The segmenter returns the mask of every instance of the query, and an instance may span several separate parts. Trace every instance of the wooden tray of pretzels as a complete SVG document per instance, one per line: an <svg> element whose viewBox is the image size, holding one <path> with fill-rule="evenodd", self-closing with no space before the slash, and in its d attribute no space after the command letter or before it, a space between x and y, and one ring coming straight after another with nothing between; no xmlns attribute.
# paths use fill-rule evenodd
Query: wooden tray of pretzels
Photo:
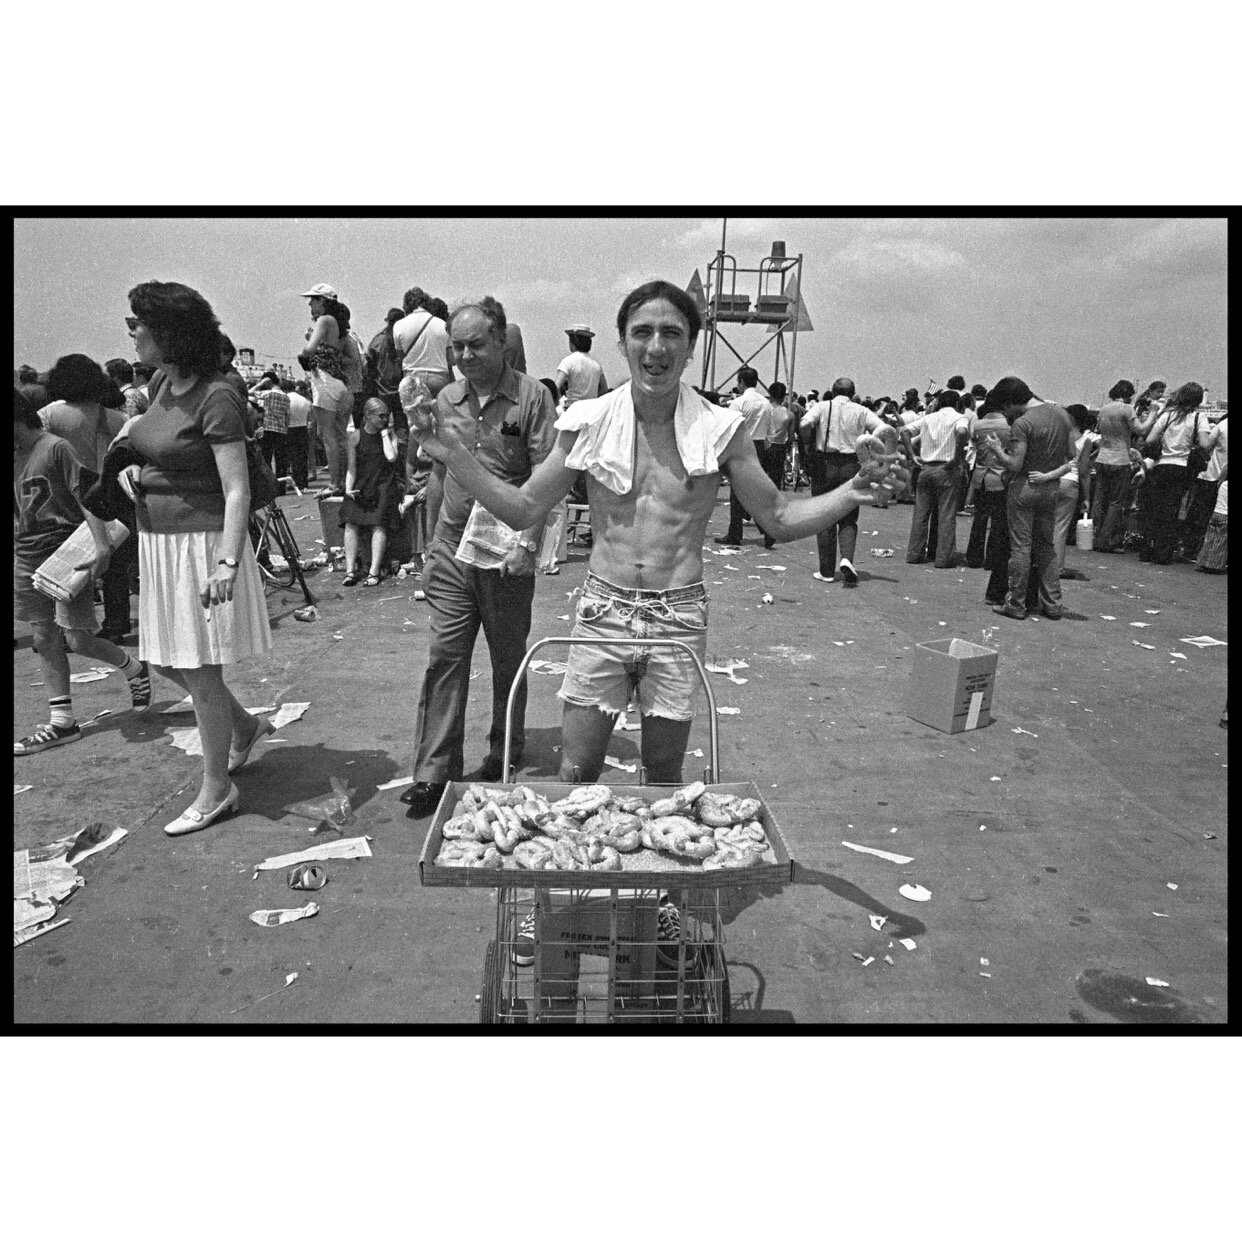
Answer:
<svg viewBox="0 0 1242 1242"><path fill-rule="evenodd" d="M423 885L498 888L632 888L680 886L721 887L792 881L792 860L781 832L752 781L705 785L702 781L682 787L601 785L537 782L518 784L449 783L429 827L418 861Z"/></svg>

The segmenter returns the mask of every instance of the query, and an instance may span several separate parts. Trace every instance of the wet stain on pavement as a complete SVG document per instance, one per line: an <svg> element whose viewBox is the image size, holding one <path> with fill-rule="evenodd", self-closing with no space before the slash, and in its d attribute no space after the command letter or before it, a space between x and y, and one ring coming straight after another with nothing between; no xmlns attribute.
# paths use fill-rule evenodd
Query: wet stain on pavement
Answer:
<svg viewBox="0 0 1242 1242"><path fill-rule="evenodd" d="M1088 1005L1128 1023L1198 1023L1202 1018L1170 989L1153 987L1141 979L1114 972L1089 969L1082 972L1076 980L1077 992Z"/></svg>
<svg viewBox="0 0 1242 1242"><path fill-rule="evenodd" d="M233 968L226 966L227 967L220 968L218 972L219 976L227 976L233 973Z"/></svg>
<svg viewBox="0 0 1242 1242"><path fill-rule="evenodd" d="M1072 1022L1081 1024L1085 1024L1089 1023L1089 1019L1078 1009L1069 1009L1069 1016Z"/></svg>
<svg viewBox="0 0 1242 1242"><path fill-rule="evenodd" d="M1058 872L1058 868L1054 867L1045 867L1044 871L1048 873L1054 874Z"/></svg>
<svg viewBox="0 0 1242 1242"><path fill-rule="evenodd" d="M61 966L68 960L63 956L56 956L50 957L45 961L51 966Z"/></svg>
<svg viewBox="0 0 1242 1242"><path fill-rule="evenodd" d="M1070 919L1071 925L1080 926L1089 924L1093 921L1088 917L1084 915L1077 915Z"/></svg>

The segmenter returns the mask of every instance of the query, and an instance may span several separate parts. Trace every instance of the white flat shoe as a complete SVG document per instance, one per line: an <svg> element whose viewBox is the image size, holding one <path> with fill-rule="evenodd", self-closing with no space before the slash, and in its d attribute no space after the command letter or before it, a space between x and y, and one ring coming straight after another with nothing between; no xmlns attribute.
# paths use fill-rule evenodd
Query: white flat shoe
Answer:
<svg viewBox="0 0 1242 1242"><path fill-rule="evenodd" d="M814 572L812 575L813 579L823 582L834 582L835 579L833 575L825 576L818 572Z"/></svg>
<svg viewBox="0 0 1242 1242"><path fill-rule="evenodd" d="M261 717L253 717L256 721L256 728L252 737L245 747L236 750L230 745L229 759L227 771L231 775L244 766L248 761L254 747L262 737L275 731L274 725L268 720Z"/></svg>
<svg viewBox="0 0 1242 1242"><path fill-rule="evenodd" d="M174 836L181 835L205 828L219 819L237 811L239 797L239 791L235 785L230 785L229 793L219 806L207 813L200 813L191 806L176 820L166 825L164 830L167 835Z"/></svg>

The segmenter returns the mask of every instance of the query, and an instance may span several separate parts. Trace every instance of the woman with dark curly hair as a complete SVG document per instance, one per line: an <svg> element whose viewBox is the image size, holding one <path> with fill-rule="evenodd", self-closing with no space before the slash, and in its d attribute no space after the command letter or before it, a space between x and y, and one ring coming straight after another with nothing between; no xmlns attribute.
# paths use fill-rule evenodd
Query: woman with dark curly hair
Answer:
<svg viewBox="0 0 1242 1242"><path fill-rule="evenodd" d="M346 434L353 403L345 367L345 354L349 337L349 312L339 300L333 287L320 283L302 295L308 298L312 322L304 349L298 356L298 361L309 374L312 390L311 430L319 434L327 456L329 476L329 494L344 495Z"/></svg>
<svg viewBox="0 0 1242 1242"><path fill-rule="evenodd" d="M247 713L225 684L222 667L272 647L263 589L247 532L249 489L244 440L245 402L221 372L221 332L211 306L197 291L179 283L147 282L129 291L132 316L126 319L139 360L159 369L151 381L148 414L130 424L128 440L146 464L128 467L121 479L135 500L139 527L140 586L140 655L192 696L203 750L203 780L193 804L164 829L170 836L195 831L238 809L238 790L229 777L248 761L254 745L273 726Z"/></svg>
<svg viewBox="0 0 1242 1242"><path fill-rule="evenodd" d="M124 397L115 381L93 359L81 354L72 354L59 358L49 374L47 387L50 403L39 411L45 430L67 441L89 475L84 490L100 475L106 451L125 423ZM104 621L99 636L117 645L131 631L129 581L136 567L133 551L137 538L132 538L115 551L100 581L104 604Z"/></svg>

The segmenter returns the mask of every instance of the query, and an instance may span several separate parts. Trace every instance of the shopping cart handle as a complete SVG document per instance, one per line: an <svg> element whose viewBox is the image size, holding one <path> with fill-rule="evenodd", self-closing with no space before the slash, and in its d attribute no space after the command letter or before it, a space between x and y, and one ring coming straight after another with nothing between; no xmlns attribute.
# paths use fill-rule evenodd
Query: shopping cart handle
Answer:
<svg viewBox="0 0 1242 1242"><path fill-rule="evenodd" d="M502 779L507 783L510 779L512 719L517 690L532 658L537 651L550 644L578 645L611 648L620 646L649 648L662 647L679 649L690 657L704 689L709 705L709 736L710 764L704 773L704 781L709 784L719 779L718 726L715 698L704 668L695 651L683 640L662 638L641 638L547 637L538 640L530 646L519 665L510 688L506 705Z"/></svg>

